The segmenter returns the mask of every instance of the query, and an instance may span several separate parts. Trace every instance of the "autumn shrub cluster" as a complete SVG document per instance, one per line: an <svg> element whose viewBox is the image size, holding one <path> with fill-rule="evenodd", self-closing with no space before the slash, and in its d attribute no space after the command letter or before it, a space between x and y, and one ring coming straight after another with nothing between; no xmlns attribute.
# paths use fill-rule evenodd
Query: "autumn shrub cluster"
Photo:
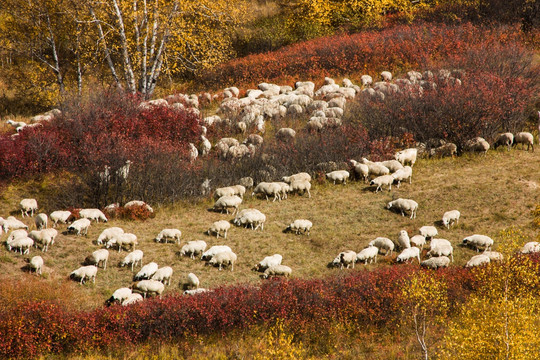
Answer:
<svg viewBox="0 0 540 360"><path fill-rule="evenodd" d="M316 338L335 322L344 322L357 326L367 325L388 326L400 316L401 293L400 282L420 269L410 266L399 266L370 272L364 271L341 276L315 280L265 281L260 287L244 286L225 287L197 296L168 296L161 299L151 299L127 308L116 306L85 312L71 311L53 301L39 300L34 301L24 298L15 299L0 309L0 356L4 358L30 358L51 353L75 353L119 347L151 341L165 342L182 341L209 334L225 335L234 329L248 329L254 325L272 324L278 319L284 320L293 332L300 334L315 324L320 331L310 335L313 341L324 341ZM452 268L430 275L447 279L449 303L456 305L462 303L475 285L470 272L464 269Z"/></svg>

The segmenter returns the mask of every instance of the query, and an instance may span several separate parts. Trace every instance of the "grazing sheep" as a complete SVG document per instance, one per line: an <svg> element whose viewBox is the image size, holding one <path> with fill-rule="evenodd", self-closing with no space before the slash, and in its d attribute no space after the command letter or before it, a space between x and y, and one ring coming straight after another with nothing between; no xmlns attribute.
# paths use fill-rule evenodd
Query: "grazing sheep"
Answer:
<svg viewBox="0 0 540 360"><path fill-rule="evenodd" d="M75 279L80 279L80 284L84 283L86 278L88 278L88 280L92 280L94 284L97 273L98 268L96 266L92 265L87 265L89 266L83 266L75 270L70 274L70 278Z"/></svg>
<svg viewBox="0 0 540 360"><path fill-rule="evenodd" d="M370 263L376 263L377 261L377 257L379 250L379 248L371 245L366 248L360 251L356 256L356 261L359 262L364 261L365 265L367 265L369 260Z"/></svg>
<svg viewBox="0 0 540 360"><path fill-rule="evenodd" d="M281 276L286 277L290 277L293 270L289 267L284 265L273 265L266 269L262 275L261 274L261 278L266 279L270 277Z"/></svg>
<svg viewBox="0 0 540 360"><path fill-rule="evenodd" d="M135 250L126 255L126 256L120 264L121 267L132 264L131 265L131 269L132 273L134 271L134 267L138 264L142 267L143 252L140 250Z"/></svg>
<svg viewBox="0 0 540 360"><path fill-rule="evenodd" d="M395 246L393 242L389 238L383 237L378 237L371 241L370 241L368 245L377 247L379 250L385 250L385 255L391 255L393 251Z"/></svg>
<svg viewBox="0 0 540 360"><path fill-rule="evenodd" d="M437 256L450 256L452 263L453 261L453 247L449 244L440 242L434 244L432 239L431 248L430 250L427 254L428 257ZM441 240L445 240L443 239L438 239Z"/></svg>
<svg viewBox="0 0 540 360"><path fill-rule="evenodd" d="M336 184L336 182L340 183L345 184L349 178L350 174L348 171L344 170L338 170L326 174L326 178L331 181L333 181L333 184Z"/></svg>
<svg viewBox="0 0 540 360"><path fill-rule="evenodd" d="M514 136L512 133L508 132L506 133L502 133L497 135L496 139L493 145L494 149L496 149L500 146L506 146L509 152L514 142Z"/></svg>
<svg viewBox="0 0 540 360"><path fill-rule="evenodd" d="M136 281L146 279L150 279L158 269L158 264L154 262L150 262L142 267L140 271L133 277L134 281Z"/></svg>
<svg viewBox="0 0 540 360"><path fill-rule="evenodd" d="M369 169L368 165L360 163L356 161L351 159L349 161L353 167L353 171L356 177L359 178L363 178L364 182L368 182L369 173Z"/></svg>
<svg viewBox="0 0 540 360"><path fill-rule="evenodd" d="M237 256L234 252L230 251L223 251L218 253L214 256L208 261L208 264L214 266L219 266L219 270L221 271L223 266L226 266L230 265L231 267L231 271L235 270L234 269L234 264L237 260Z"/></svg>
<svg viewBox="0 0 540 360"><path fill-rule="evenodd" d="M442 221L443 225L447 227L449 229L452 224L457 223L458 223L460 216L460 212L457 210L450 210L452 211L445 212L442 217Z"/></svg>
<svg viewBox="0 0 540 360"><path fill-rule="evenodd" d="M379 162L372 162L365 158L361 158L361 163L367 166L369 171L369 176L377 177L381 176L388 175L390 174L390 170Z"/></svg>
<svg viewBox="0 0 540 360"><path fill-rule="evenodd" d="M234 194L232 195L236 195L243 199L244 195L246 191L246 187L245 187L242 185L234 185L230 187L234 189Z"/></svg>
<svg viewBox="0 0 540 360"><path fill-rule="evenodd" d="M40 256L33 256L29 263L30 268L34 270L37 275L41 275L42 274L42 270L44 263L43 258Z"/></svg>
<svg viewBox="0 0 540 360"><path fill-rule="evenodd" d="M33 217L34 216L34 212L37 211L38 207L37 201L34 199L22 199L19 204L19 206L21 210L22 217L29 216ZM30 215L28 214L30 211Z"/></svg>
<svg viewBox="0 0 540 360"><path fill-rule="evenodd" d="M411 167L413 167L415 162L416 162L418 152L416 148L411 148L403 150L397 152L394 156L394 158L405 166L405 165L410 164Z"/></svg>
<svg viewBox="0 0 540 360"><path fill-rule="evenodd" d="M180 255L185 256L189 254L190 258L194 260L194 257L200 253L203 254L207 246L206 242L202 240L193 240L195 241L190 241L182 247L180 251Z"/></svg>
<svg viewBox="0 0 540 360"><path fill-rule="evenodd" d="M342 269L343 269L345 265L347 269L352 265L353 270L354 269L357 253L351 250L347 250L338 254L331 263L332 266L337 267L339 266L341 270Z"/></svg>
<svg viewBox="0 0 540 360"><path fill-rule="evenodd" d="M379 163L381 164L389 169L391 173L394 173L399 170L404 168L404 167L399 161L395 160L386 160Z"/></svg>
<svg viewBox="0 0 540 360"><path fill-rule="evenodd" d="M484 254L479 254L481 255L476 255L471 258L466 264L465 267L476 267L488 264L490 263L490 257Z"/></svg>
<svg viewBox="0 0 540 360"><path fill-rule="evenodd" d="M106 305L109 306L114 303L117 303L122 304L124 300L128 299L131 294L132 294L132 290L129 288L118 288L120 289L115 290L109 299L106 300Z"/></svg>
<svg viewBox="0 0 540 360"><path fill-rule="evenodd" d="M131 249L134 250L136 245L138 245L137 237L135 234L129 233L121 233L123 234L118 234L107 242L106 247L108 248L112 247L115 243L118 247L118 252L121 252L123 246L130 246Z"/></svg>
<svg viewBox="0 0 540 360"><path fill-rule="evenodd" d="M450 259L446 256L438 256L440 257L435 257L425 260L420 263L421 266L424 267L430 268L435 270L442 267L448 267L450 263Z"/></svg>
<svg viewBox="0 0 540 360"><path fill-rule="evenodd" d="M40 213L34 218L35 224L37 229L40 230L44 228L47 228L48 220L48 218L46 214L44 213Z"/></svg>
<svg viewBox="0 0 540 360"><path fill-rule="evenodd" d="M276 139L286 142L295 140L296 133L293 129L289 128L280 128L276 133Z"/></svg>
<svg viewBox="0 0 540 360"><path fill-rule="evenodd" d="M213 291L203 288L200 288L196 289L189 289L184 291L183 294L186 295L196 295L202 293L209 292Z"/></svg>
<svg viewBox="0 0 540 360"><path fill-rule="evenodd" d="M145 298L151 293L161 296L164 290L164 285L162 282L154 280L141 280L132 285L132 290L142 293L144 298Z"/></svg>
<svg viewBox="0 0 540 360"><path fill-rule="evenodd" d="M228 251L232 251L230 247L225 245L215 245L210 248L204 252L203 252L201 256L201 260L205 261L209 261L212 258L217 254L221 252Z"/></svg>
<svg viewBox="0 0 540 360"><path fill-rule="evenodd" d="M398 263L401 262L407 262L412 259L417 258L420 265L421 261L420 260L420 249L416 247L405 248L398 256L397 259L396 259Z"/></svg>
<svg viewBox="0 0 540 360"><path fill-rule="evenodd" d="M214 222L211 226L207 231L208 234L211 235L215 233L216 234L216 238L219 238L221 232L223 232L223 237L227 239L227 233L231 226L229 222L225 220L221 220Z"/></svg>
<svg viewBox="0 0 540 360"><path fill-rule="evenodd" d="M165 267L161 268L160 268L152 275L151 280L161 281L164 285L170 285L170 280L172 276L173 272L172 268L168 266Z"/></svg>
<svg viewBox="0 0 540 360"><path fill-rule="evenodd" d="M20 229L24 229L28 230L28 226L21 221L10 215L7 219L3 219L2 223L2 227L3 231L7 233L10 229L15 229L13 230Z"/></svg>
<svg viewBox="0 0 540 360"><path fill-rule="evenodd" d="M68 233L76 233L76 235L83 235L87 236L88 229L91 223L89 219L83 218L82 218L75 221L69 226L67 228Z"/></svg>
<svg viewBox="0 0 540 360"><path fill-rule="evenodd" d="M397 188L399 188L402 180L403 181L404 181L408 179L410 184L412 183L412 169L410 166L406 166L401 169L397 170L396 172L391 175L393 177L394 181L397 181Z"/></svg>
<svg viewBox="0 0 540 360"><path fill-rule="evenodd" d="M410 211L411 215L410 216L411 219L416 218L416 215L418 207L418 203L413 200L409 199L398 198L398 199L391 201L387 204L386 208L389 209L393 208L399 210L402 216L405 216L405 212Z"/></svg>
<svg viewBox="0 0 540 360"><path fill-rule="evenodd" d="M446 143L436 148L430 149L429 156L432 157L438 158L447 157L453 157L457 155L457 146L453 143Z"/></svg>
<svg viewBox="0 0 540 360"><path fill-rule="evenodd" d="M81 209L79 213L80 217L84 218L98 222L101 220L104 222L108 222L106 217L102 211L98 209Z"/></svg>
<svg viewBox="0 0 540 360"><path fill-rule="evenodd" d="M29 253L30 249L34 244L34 240L28 237L17 237L7 243L7 247L10 252L13 248L15 251L19 250L21 254L21 255Z"/></svg>
<svg viewBox="0 0 540 360"><path fill-rule="evenodd" d="M198 289L200 284L200 282L197 276L193 273L189 273L187 276L187 281L185 287L187 289Z"/></svg>
<svg viewBox="0 0 540 360"><path fill-rule="evenodd" d="M386 185L387 187L388 185L388 191L391 191L392 183L394 182L394 178L393 175L383 175L377 177L370 181L370 186L376 186L375 194L376 193L380 191L382 192L382 187Z"/></svg>
<svg viewBox="0 0 540 360"><path fill-rule="evenodd" d="M311 184L309 181L303 180L296 180L292 182L291 182L289 187L291 193L295 193L301 196L305 193L307 192L309 198L311 198L310 190L311 188Z"/></svg>
<svg viewBox="0 0 540 360"><path fill-rule="evenodd" d="M245 209L240 211L237 215L233 221L237 226L244 226L246 227L251 226L252 230L257 230L260 226L262 232L264 229L264 224L266 220L266 216L263 213L256 209Z"/></svg>
<svg viewBox="0 0 540 360"><path fill-rule="evenodd" d="M137 200L133 200L128 202L124 205L124 208L129 208L134 206L138 206L146 208L150 213L152 213L154 212L152 207L145 202L143 201Z"/></svg>
<svg viewBox="0 0 540 360"><path fill-rule="evenodd" d="M312 222L308 220L304 219L297 219L292 223L288 225L284 232L294 232L298 235L301 234L305 234L310 235L310 231L312 227Z"/></svg>
<svg viewBox="0 0 540 360"><path fill-rule="evenodd" d="M281 179L285 182L291 184L292 182L299 181L304 181L311 182L311 177L308 173L304 172L299 173L289 176L285 176Z"/></svg>
<svg viewBox="0 0 540 360"><path fill-rule="evenodd" d="M428 240L432 239L434 237L438 234L436 227L432 226L423 226L419 229L419 233Z"/></svg>
<svg viewBox="0 0 540 360"><path fill-rule="evenodd" d="M274 255L266 257L257 264L252 268L252 271L263 272L268 268L272 266L279 265L281 265L282 259L282 255L278 254L274 254Z"/></svg>
<svg viewBox="0 0 540 360"><path fill-rule="evenodd" d="M234 210L232 214L234 215L238 212L238 208L241 203L242 203L242 199L239 197L235 195L231 196L223 196L218 199L215 203L213 207L214 211L218 210L222 212L224 209L228 215L229 213L229 208L233 208Z"/></svg>
<svg viewBox="0 0 540 360"><path fill-rule="evenodd" d="M170 241L174 241L178 244L180 243L181 231L178 229L163 229L157 236L155 239L155 242L161 242L164 240L166 244L170 238L172 240Z"/></svg>
<svg viewBox="0 0 540 360"><path fill-rule="evenodd" d="M418 247L422 250L424 245L426 245L426 239L424 236L420 235L414 235L414 236L410 238L410 243L415 246Z"/></svg>
<svg viewBox="0 0 540 360"><path fill-rule="evenodd" d="M484 255L488 256L490 259L490 261L502 261L504 257L503 256L500 252L492 251L484 251L483 254Z"/></svg>
<svg viewBox="0 0 540 360"><path fill-rule="evenodd" d="M268 196L274 196L273 201L274 203L276 199L281 200L280 194L281 194L282 190L281 186L278 183L261 182L253 189L252 196L256 195L257 194L262 194L265 196L267 201L269 200Z"/></svg>
<svg viewBox="0 0 540 360"><path fill-rule="evenodd" d="M71 211L53 211L49 216L50 219L53 223L53 227L57 227L56 226L59 222L62 223L67 224L68 220L71 215Z"/></svg>
<svg viewBox="0 0 540 360"><path fill-rule="evenodd" d="M27 236L34 240L36 248L38 243L42 245L42 251L45 252L48 250L49 245L55 244L53 243L58 233L56 229L51 228L50 229L46 229L35 231L31 231Z"/></svg>
<svg viewBox="0 0 540 360"><path fill-rule="evenodd" d="M397 242L400 248L403 249L409 248L411 247L410 240L409 236L406 230L401 230L399 234Z"/></svg>
<svg viewBox="0 0 540 360"><path fill-rule="evenodd" d="M520 253L525 254L535 253L540 252L540 243L538 242L528 242L520 249Z"/></svg>
<svg viewBox="0 0 540 360"><path fill-rule="evenodd" d="M133 293L129 295L128 296L128 297L121 302L121 306L127 306L143 301L143 296L137 293Z"/></svg>
<svg viewBox="0 0 540 360"><path fill-rule="evenodd" d="M483 152L485 156L490 147L489 143L484 139L481 137L476 137L476 138L469 140L465 143L464 148L466 151L477 152Z"/></svg>
<svg viewBox="0 0 540 360"><path fill-rule="evenodd" d="M28 237L28 233L26 230L22 229L16 229L18 230L13 230L9 235L6 241L6 243L8 243L17 238L24 237Z"/></svg>
<svg viewBox="0 0 540 360"><path fill-rule="evenodd" d="M517 149L517 144L522 144L521 148L524 149L524 146L527 145L527 151L528 151L530 147L534 153L534 138L532 134L528 132L520 132L515 135L513 144Z"/></svg>
<svg viewBox="0 0 540 360"><path fill-rule="evenodd" d="M119 227L112 227L104 230L102 232L98 237L97 242L98 245L101 245L116 237L117 235L125 233L123 229Z"/></svg>
<svg viewBox="0 0 540 360"><path fill-rule="evenodd" d="M232 187L228 186L230 187L227 187L217 188L214 193L214 199L216 200L224 196L232 196L236 195L236 190Z"/></svg>
<svg viewBox="0 0 540 360"><path fill-rule="evenodd" d="M104 271L106 269L106 265L109 257L109 251L105 249L100 249L95 251L91 254L91 255L87 257L85 262L90 265L94 265L98 268L102 262Z"/></svg>
<svg viewBox="0 0 540 360"><path fill-rule="evenodd" d="M485 235L474 234L463 239L463 242L462 240L463 245L469 246L477 250L477 252L481 250L481 249L490 251L493 245L494 241L489 237Z"/></svg>
<svg viewBox="0 0 540 360"><path fill-rule="evenodd" d="M290 185L284 182L274 182L277 184L281 187L281 190L280 195L281 199L287 199L287 194L290 190Z"/></svg>

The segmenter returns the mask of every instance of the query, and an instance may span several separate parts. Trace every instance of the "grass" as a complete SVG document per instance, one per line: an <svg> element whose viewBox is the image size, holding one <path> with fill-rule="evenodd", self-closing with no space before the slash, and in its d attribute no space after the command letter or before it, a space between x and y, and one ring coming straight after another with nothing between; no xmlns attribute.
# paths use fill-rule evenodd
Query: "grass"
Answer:
<svg viewBox="0 0 540 360"><path fill-rule="evenodd" d="M153 260L161 266L171 266L174 270L171 286L166 288L165 294L180 292L182 283L190 271L198 275L202 287L211 288L224 285L243 283L256 284L262 281L250 268L264 257L276 253L283 254L283 263L293 268L293 276L305 278L322 277L341 271L325 267L339 252L349 249L359 252L373 237L384 236L396 240L400 229L406 229L411 236L417 233L419 226L436 224L440 237L450 240L455 246L455 266L463 266L475 251L457 246L464 237L476 233L489 235L495 239L501 230L513 226L520 227L530 242L538 235L532 225L531 212L539 201L540 167L539 154L520 150L488 152L487 156L465 155L457 159L419 160L414 167L413 184L403 184L400 189L393 187L391 192L374 193L372 188L361 182L349 182L346 186L315 182L312 191L312 198L293 196L281 202L273 202L247 195L241 208L252 207L261 210L268 218L263 232L232 226L227 239L211 237L204 233L213 221L234 218L230 215L207 211L214 203L209 199L195 204L183 203L157 209L156 217L143 222L114 220L107 223L92 224L86 238L60 233L55 243L46 254L33 248L29 255L21 256L3 247L0 251L0 268L3 280L34 281L35 275L22 272L26 258L41 254L45 261L44 278L39 281L70 289L58 294L61 299L81 309L100 307L115 289L131 285L133 273L127 268L119 268L118 264L128 252L111 250L107 270L99 270L95 284L80 285L68 279L69 273L80 266L86 257L100 247L94 243L102 230L111 226L119 226L138 236L145 264ZM210 245L228 244L239 257L234 272L205 266L203 262L179 256L178 251L188 240L203 239ZM1 190L0 213L5 217L17 210L17 205L21 198L19 191L26 193L26 184L15 184ZM386 203L396 197L413 198L419 203L418 217L412 220L384 209ZM310 237L281 232L289 223L300 218L310 219L314 224ZM153 238L164 228L179 228L182 232L181 244L154 243ZM439 225L443 212L457 208L462 214L459 224L448 230ZM356 265L355 272L380 266L396 266L392 257L380 257L377 265ZM30 225L33 221L25 217L24 222ZM0 240L7 239L5 233ZM65 225L58 230L65 231Z"/></svg>

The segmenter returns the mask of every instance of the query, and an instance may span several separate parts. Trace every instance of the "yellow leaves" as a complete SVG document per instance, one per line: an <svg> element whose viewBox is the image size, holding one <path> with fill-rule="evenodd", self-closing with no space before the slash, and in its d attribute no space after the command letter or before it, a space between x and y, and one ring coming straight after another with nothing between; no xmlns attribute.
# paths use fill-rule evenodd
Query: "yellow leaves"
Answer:
<svg viewBox="0 0 540 360"><path fill-rule="evenodd" d="M447 297L447 287L444 282L435 278L430 271L419 271L410 276L402 287L402 294L404 299L408 305L403 309L406 311L413 309L421 313L436 312L444 314L448 308Z"/></svg>
<svg viewBox="0 0 540 360"><path fill-rule="evenodd" d="M265 335L262 347L255 358L257 360L263 360L286 359L295 360L306 359L306 351L301 342L297 343L293 342L294 335L288 334L285 329L284 322L282 319L278 319L276 322Z"/></svg>

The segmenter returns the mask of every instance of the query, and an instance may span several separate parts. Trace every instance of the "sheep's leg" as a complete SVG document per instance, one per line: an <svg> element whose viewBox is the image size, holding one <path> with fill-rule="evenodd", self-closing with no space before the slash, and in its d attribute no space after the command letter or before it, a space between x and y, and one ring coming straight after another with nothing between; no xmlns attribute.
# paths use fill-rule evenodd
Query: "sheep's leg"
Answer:
<svg viewBox="0 0 540 360"><path fill-rule="evenodd" d="M311 198L311 195L309 189L307 189L308 197L309 198Z"/></svg>

